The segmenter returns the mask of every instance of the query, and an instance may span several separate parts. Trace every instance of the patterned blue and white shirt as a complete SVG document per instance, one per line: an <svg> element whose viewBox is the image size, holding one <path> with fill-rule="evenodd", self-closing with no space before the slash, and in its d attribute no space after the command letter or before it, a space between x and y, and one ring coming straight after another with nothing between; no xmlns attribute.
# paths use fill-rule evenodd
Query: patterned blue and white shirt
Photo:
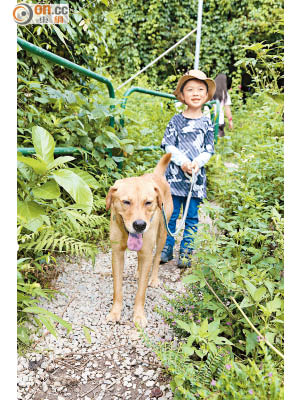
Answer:
<svg viewBox="0 0 300 400"><path fill-rule="evenodd" d="M161 145L162 149L172 153L171 161L166 171L166 178L170 185L172 195L182 196L187 197L190 187L190 181L185 175L181 168L182 164L187 161L191 161L195 160L198 164L200 169L197 175L197 179L192 192L192 197L202 198L206 198L206 175L204 166L214 153L214 129L210 118L203 116L196 119L186 118L181 113L176 115L169 121Z"/></svg>

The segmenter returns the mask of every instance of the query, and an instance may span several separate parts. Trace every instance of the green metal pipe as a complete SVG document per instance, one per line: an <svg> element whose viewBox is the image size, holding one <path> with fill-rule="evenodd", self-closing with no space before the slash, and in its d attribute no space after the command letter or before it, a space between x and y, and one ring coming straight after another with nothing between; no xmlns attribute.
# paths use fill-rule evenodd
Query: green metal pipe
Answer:
<svg viewBox="0 0 300 400"><path fill-rule="evenodd" d="M132 93L134 92L138 92L142 93L156 96L161 97L168 98L174 100L176 100L176 97L173 95L167 93L151 90L139 87L131 87L124 93L123 98L122 104L122 108L125 108L127 101L128 96Z"/></svg>
<svg viewBox="0 0 300 400"><path fill-rule="evenodd" d="M141 146L137 148L136 147L135 151L149 151L158 150L162 150L160 146Z"/></svg>
<svg viewBox="0 0 300 400"><path fill-rule="evenodd" d="M103 83L107 86L110 98L115 98L115 92L112 84L109 79L103 77L92 71L82 67L62 57L56 55L50 52L30 43L20 38L17 38L17 43L25 50L29 51L29 52L46 59L49 61L67 68ZM114 127L114 119L112 116L110 119L110 126ZM111 108L115 108L112 105Z"/></svg>
<svg viewBox="0 0 300 400"><path fill-rule="evenodd" d="M50 52L30 43L20 38L17 38L17 42L23 49L28 51L36 55L44 58L52 62L60 65L80 73L86 76L90 77L99 81L106 84L111 98L115 98L115 94L113 86L111 82L106 78L99 75L94 72L80 66L62 57L56 55Z"/></svg>
<svg viewBox="0 0 300 400"><path fill-rule="evenodd" d="M55 147L54 152L54 154L68 154L79 153L85 149L82 149L74 147ZM33 147L29 147L31 148L17 148L17 151L25 155L35 154L36 152L35 148Z"/></svg>

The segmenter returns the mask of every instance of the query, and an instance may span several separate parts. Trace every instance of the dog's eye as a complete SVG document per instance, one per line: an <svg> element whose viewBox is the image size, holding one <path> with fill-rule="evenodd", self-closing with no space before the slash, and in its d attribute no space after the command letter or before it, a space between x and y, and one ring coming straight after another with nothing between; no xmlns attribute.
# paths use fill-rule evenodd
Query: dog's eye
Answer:
<svg viewBox="0 0 300 400"><path fill-rule="evenodd" d="M124 203L122 204L129 205L130 205L130 201L126 200L121 201Z"/></svg>
<svg viewBox="0 0 300 400"><path fill-rule="evenodd" d="M152 201L146 201L145 204L147 206L152 204Z"/></svg>

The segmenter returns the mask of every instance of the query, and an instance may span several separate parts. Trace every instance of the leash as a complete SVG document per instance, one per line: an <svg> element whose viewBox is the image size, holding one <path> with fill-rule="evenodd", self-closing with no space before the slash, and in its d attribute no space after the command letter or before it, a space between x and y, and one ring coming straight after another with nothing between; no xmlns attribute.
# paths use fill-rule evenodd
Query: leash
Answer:
<svg viewBox="0 0 300 400"><path fill-rule="evenodd" d="M169 235L173 237L176 237L182 229L185 223L186 218L192 194L192 191L197 178L197 176L194 171L193 169L192 171L192 178L189 174L188 176L185 172L185 176L189 178L190 180L190 187L186 203L184 214L178 228L177 229L174 233L170 232L168 225L164 208L164 206L162 203L162 213L164 221L165 226L168 234Z"/></svg>

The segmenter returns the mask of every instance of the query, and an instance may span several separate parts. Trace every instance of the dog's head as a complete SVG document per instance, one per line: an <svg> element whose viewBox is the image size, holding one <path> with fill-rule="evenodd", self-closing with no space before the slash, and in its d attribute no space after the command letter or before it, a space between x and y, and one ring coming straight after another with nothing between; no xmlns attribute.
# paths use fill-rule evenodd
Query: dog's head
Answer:
<svg viewBox="0 0 300 400"><path fill-rule="evenodd" d="M132 234L139 234L144 233L149 229L152 217L157 208L161 209L163 200L161 190L157 185L150 177L146 178L144 177L127 178L116 181L109 191L106 198L106 211L111 207L113 207L115 213L121 216L127 231Z"/></svg>

